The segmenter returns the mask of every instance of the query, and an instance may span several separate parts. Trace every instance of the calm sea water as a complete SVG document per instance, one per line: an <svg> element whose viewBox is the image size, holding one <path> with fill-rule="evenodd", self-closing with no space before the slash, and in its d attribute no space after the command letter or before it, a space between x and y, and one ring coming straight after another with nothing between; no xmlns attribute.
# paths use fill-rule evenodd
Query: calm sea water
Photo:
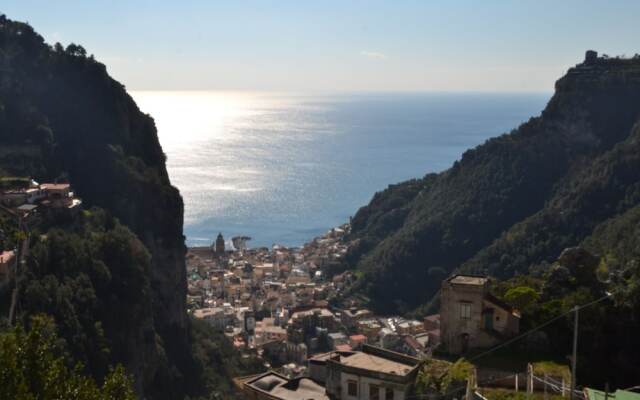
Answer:
<svg viewBox="0 0 640 400"><path fill-rule="evenodd" d="M298 245L344 222L371 199L372 195L390 184L447 168L467 149L508 131L541 111L549 98L548 94L400 94L312 95L218 92L132 92L141 109L155 118L161 143L168 158L168 170L173 184L179 188L185 203L185 233L188 245L207 245L221 231L226 239L236 235L252 236L251 246L279 244Z"/></svg>

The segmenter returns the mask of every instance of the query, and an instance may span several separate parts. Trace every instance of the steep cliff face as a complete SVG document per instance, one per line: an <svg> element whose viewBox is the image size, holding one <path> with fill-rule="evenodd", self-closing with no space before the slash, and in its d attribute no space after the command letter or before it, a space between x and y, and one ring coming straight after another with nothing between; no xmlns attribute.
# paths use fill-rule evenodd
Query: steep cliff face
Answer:
<svg viewBox="0 0 640 400"><path fill-rule="evenodd" d="M558 245L551 243L544 249L536 249L541 241L532 239L532 229L538 235L550 234L548 240L564 239L563 245L580 243L597 222L619 212L614 205L624 199L633 205L639 200L627 194L625 189L639 178L637 161L627 158L624 166L617 163L622 151L631 158L633 139L629 137L640 114L640 60L596 60L573 67L556 85L556 92L541 115L532 119L509 134L492 139L463 155L462 159L445 172L391 187L375 196L371 204L359 210L353 220L353 238L361 240L348 256L351 266L362 270L364 274L357 290L367 295L378 310L391 312L410 310L429 301L438 289L441 278L464 264L465 269L506 275L526 271L529 266L558 256ZM560 205L561 198L569 202L572 197L586 196L591 187L585 182L598 180L599 175L602 179L602 190L615 198L608 213L600 213L590 208L572 204ZM566 223L564 230L546 222L564 218L569 206L576 215L574 221ZM536 228L523 230L520 224L530 218L539 218ZM519 239L508 233L519 226L521 230ZM505 255L505 243L511 243L512 252ZM606 191L617 185L624 186L617 191ZM602 168L611 173L603 178Z"/></svg>
<svg viewBox="0 0 640 400"><path fill-rule="evenodd" d="M148 277L151 287L149 302L153 308L153 315L145 315L136 328L148 350L132 337L127 349L134 353L125 360L130 371L136 372L140 389L156 398L176 398L183 392L191 364L185 303L186 285L184 258L185 249L182 231L183 205L179 192L170 184L165 165L165 157L160 146L152 117L141 113L122 85L109 77L104 66L85 54L81 47L72 45L64 49L60 46L49 47L28 25L11 21L2 16L0 22L0 142L12 151L0 152L0 171L7 173L31 174L38 179L68 178L87 206L98 206L107 210L138 236L151 255Z"/></svg>

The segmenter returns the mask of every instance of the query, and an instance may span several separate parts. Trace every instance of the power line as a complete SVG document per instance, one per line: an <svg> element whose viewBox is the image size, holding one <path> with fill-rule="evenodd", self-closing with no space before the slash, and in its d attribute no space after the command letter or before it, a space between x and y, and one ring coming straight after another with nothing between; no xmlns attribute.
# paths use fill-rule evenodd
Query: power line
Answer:
<svg viewBox="0 0 640 400"><path fill-rule="evenodd" d="M486 351L475 356L470 358L469 361L474 361L487 355L501 348L509 345L539 330L564 317L569 314L573 313L577 310L580 310L600 302L612 296L612 293L607 293L606 295L598 299L585 304L574 308L551 319L533 328L526 332L498 345L493 348Z"/></svg>
<svg viewBox="0 0 640 400"><path fill-rule="evenodd" d="M469 359L469 361L474 361L513 343L543 328L572 313L591 306L611 297L612 293L607 292L605 296L579 306L577 306L568 311L561 314L539 325L522 334L517 336L486 351ZM407 397L407 399L414 399L437 398L448 396L456 393L462 390L466 390L466 385L455 389L443 394L432 394L418 395ZM487 384L499 380L508 379L517 375L517 373L515 374L506 376L498 377L480 382L477 382L477 385Z"/></svg>

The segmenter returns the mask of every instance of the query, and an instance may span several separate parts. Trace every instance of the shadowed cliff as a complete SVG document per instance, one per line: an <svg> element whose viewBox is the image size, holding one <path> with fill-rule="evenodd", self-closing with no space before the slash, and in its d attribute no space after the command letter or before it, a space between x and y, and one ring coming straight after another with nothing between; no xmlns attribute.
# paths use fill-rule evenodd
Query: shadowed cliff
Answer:
<svg viewBox="0 0 640 400"><path fill-rule="evenodd" d="M136 296L135 304L115 303L110 320L119 327L118 338L106 336L112 347L112 362L123 362L129 371L135 374L138 391L152 398L181 398L193 374L185 300L186 286L184 258L185 248L182 230L183 204L179 191L170 184L165 165L165 158L159 143L153 119L141 112L122 86L108 75L105 66L86 54L84 48L72 44L65 48L59 45L50 47L29 25L11 21L1 15L0 25L0 169L2 175L32 176L39 180L68 179L87 207L95 206L103 208L138 237L150 255L148 261L138 262L150 289L142 297Z"/></svg>

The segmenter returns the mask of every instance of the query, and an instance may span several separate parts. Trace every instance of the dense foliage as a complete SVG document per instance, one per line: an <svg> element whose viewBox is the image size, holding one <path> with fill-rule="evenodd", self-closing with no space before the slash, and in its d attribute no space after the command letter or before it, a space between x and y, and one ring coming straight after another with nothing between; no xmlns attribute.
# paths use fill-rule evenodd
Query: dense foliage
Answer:
<svg viewBox="0 0 640 400"><path fill-rule="evenodd" d="M420 368L413 388L414 396L420 398L438 398L447 399L460 398L464 396L468 378L470 377L473 371L474 366L464 359L459 359L452 363L447 361L436 359L429 359L424 361Z"/></svg>
<svg viewBox="0 0 640 400"><path fill-rule="evenodd" d="M238 394L232 383L232 378L263 372L264 368L260 360L254 356L243 357L232 345L229 339L221 333L216 331L206 322L192 318L192 350L198 366L197 372L202 378L195 393L200 394L203 399L213 398L218 399L238 399Z"/></svg>
<svg viewBox="0 0 640 400"><path fill-rule="evenodd" d="M623 214L605 222L597 227L592 235L584 241L583 247L566 249L554 264L538 267L539 277L520 275L500 283L495 289L497 296L521 302L522 328L526 330L542 324L555 317L567 313L565 317L545 327L542 335L536 334L512 346L512 350L531 354L544 353L562 359L571 353L574 315L571 311L576 306L594 303L580 310L579 322L578 383L603 387L607 383L619 388L631 386L637 381L640 368L640 353L635 340L640 330L640 205Z"/></svg>
<svg viewBox="0 0 640 400"><path fill-rule="evenodd" d="M45 237L34 235L28 274L22 280L19 310L26 321L33 312L45 312L55 317L61 336L69 350L95 378L104 376L111 361L121 362L134 377L137 393L148 398L182 398L201 377L194 372L197 366L190 349L189 323L185 308L186 284L182 227L183 205L178 191L170 185L153 119L141 112L122 86L108 75L106 68L77 44L49 46L28 24L12 21L0 14L0 180L31 176L40 182L62 180L70 182L87 207L98 206L117 219L95 216L71 227L39 228ZM7 287L2 287L0 309L7 307ZM11 229L11 221L1 220L0 229ZM15 240L4 245L12 248Z"/></svg>
<svg viewBox="0 0 640 400"><path fill-rule="evenodd" d="M475 149L467 151L449 170L393 186L375 195L370 204L360 209L353 219L351 238L357 243L349 253L347 267L358 269L363 277L354 289L372 301L370 305L380 312L407 312L431 303L443 278L455 270L490 274L504 278L529 271L529 267L549 265L565 247L575 246L592 233L597 224L622 213L640 203L640 128L633 128L640 118L640 61L612 65L604 62L596 68L572 70L556 83L556 92L541 116L533 118L512 132L490 140Z"/></svg>
<svg viewBox="0 0 640 400"><path fill-rule="evenodd" d="M136 398L130 380L120 365L109 371L101 385L96 384L94 380L85 375L81 366L69 367L69 360L65 358L58 343L56 331L52 321L45 317L39 316L30 320L30 327L27 332L20 326L0 333L0 400L56 400L60 399L79 400L132 400Z"/></svg>
<svg viewBox="0 0 640 400"><path fill-rule="evenodd" d="M26 258L26 268L19 280L19 303L23 325L28 323L31 316L43 313L53 317L65 346L77 361L81 362L97 378L101 378L107 373L109 365L116 363L131 364L133 357L148 357L142 360L146 364L152 365L150 357L156 345L151 316L149 273L150 255L142 243L129 230L102 210L86 211L70 226L52 228L43 235L34 234L29 253Z"/></svg>

